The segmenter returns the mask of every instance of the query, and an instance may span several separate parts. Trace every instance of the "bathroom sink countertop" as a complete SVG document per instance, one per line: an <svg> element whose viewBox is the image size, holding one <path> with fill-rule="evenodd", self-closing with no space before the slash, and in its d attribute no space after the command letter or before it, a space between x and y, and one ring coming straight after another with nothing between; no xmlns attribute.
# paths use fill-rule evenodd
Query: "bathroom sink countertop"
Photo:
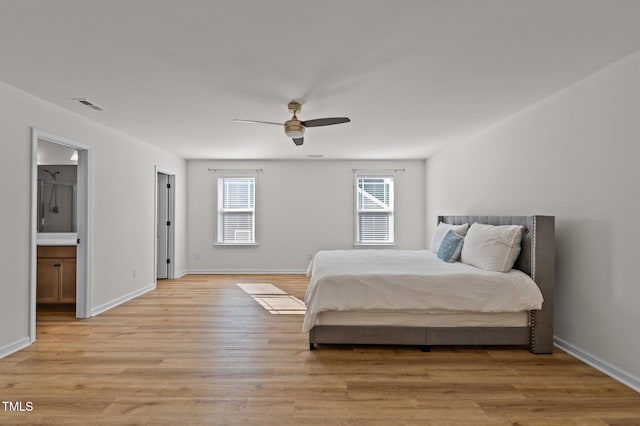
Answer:
<svg viewBox="0 0 640 426"><path fill-rule="evenodd" d="M39 246L73 246L77 245L77 233L38 233L37 235L36 244Z"/></svg>

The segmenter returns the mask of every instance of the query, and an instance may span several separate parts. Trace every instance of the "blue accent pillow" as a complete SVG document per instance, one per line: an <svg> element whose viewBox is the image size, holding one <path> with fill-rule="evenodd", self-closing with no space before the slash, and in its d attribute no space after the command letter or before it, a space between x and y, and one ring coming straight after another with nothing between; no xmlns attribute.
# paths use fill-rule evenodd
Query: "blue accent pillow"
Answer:
<svg viewBox="0 0 640 426"><path fill-rule="evenodd" d="M446 262L451 263L455 262L459 260L462 249L464 242L464 237L459 235L454 230L449 230L443 239L440 246L438 250L437 257L442 260Z"/></svg>

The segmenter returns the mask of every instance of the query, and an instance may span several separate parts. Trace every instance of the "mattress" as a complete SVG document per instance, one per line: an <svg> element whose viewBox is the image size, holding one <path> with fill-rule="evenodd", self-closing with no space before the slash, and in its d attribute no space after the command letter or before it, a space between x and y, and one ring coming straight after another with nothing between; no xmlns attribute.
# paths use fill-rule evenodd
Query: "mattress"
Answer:
<svg viewBox="0 0 640 426"><path fill-rule="evenodd" d="M459 262L453 263L442 262L429 250L344 250L318 251L309 265L308 273L311 277L305 298L307 309L303 323L303 331L309 331L316 323L317 315L329 311L361 311L366 310L389 311L412 311L447 313L488 313L521 312L541 308L543 300L542 295L537 285L529 276L518 270L512 270L506 273L485 271Z"/></svg>

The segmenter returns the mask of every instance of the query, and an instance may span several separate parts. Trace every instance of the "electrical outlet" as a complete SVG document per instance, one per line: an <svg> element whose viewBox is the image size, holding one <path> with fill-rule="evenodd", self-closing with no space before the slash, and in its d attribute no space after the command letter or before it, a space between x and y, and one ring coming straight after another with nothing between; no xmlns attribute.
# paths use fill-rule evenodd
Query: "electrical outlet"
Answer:
<svg viewBox="0 0 640 426"><path fill-rule="evenodd" d="M136 278L138 273L138 268L136 267L134 267L132 273L133 278Z"/></svg>
<svg viewBox="0 0 640 426"><path fill-rule="evenodd" d="M200 255L201 254L197 253L195 255L195 260L200 260Z"/></svg>

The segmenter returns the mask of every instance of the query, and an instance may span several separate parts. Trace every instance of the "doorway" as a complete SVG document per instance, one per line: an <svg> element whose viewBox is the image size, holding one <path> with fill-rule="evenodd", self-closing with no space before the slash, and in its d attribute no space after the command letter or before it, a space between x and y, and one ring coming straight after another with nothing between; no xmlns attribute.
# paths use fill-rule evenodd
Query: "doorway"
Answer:
<svg viewBox="0 0 640 426"><path fill-rule="evenodd" d="M90 235L89 236L90 151L89 147L71 140L36 129L32 129L31 180L31 243L29 319L30 325L30 339L33 343L36 338L36 313L38 301L49 303L75 303L75 317L80 318L90 317L90 292L88 251ZM44 279L48 280L46 286L42 287ZM59 280L57 288L55 280ZM46 269L46 264L52 268Z"/></svg>
<svg viewBox="0 0 640 426"><path fill-rule="evenodd" d="M175 279L174 259L175 247L175 226L174 222L175 210L175 173L156 167L156 188L155 192L156 204L156 237L155 241L156 253L156 281L160 279Z"/></svg>

